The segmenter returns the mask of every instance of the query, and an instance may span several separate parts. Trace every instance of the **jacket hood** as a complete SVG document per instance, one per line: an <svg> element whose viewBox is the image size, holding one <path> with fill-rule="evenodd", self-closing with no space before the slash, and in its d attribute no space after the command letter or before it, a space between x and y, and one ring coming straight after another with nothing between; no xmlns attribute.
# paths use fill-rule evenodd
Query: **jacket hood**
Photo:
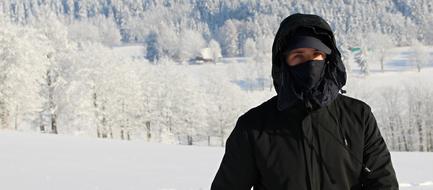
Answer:
<svg viewBox="0 0 433 190"><path fill-rule="evenodd" d="M325 36L321 40L332 50L331 54L327 56L326 60L328 64L325 74L325 84L321 86L322 93L321 97L315 99L322 99L320 101L328 103L335 98L341 89L346 83L347 76L346 75L345 67L341 59L341 54L337 48L334 35L330 26L324 19L316 15L296 13L285 18L281 23L273 42L272 51L272 73L273 83L278 96L278 109L281 110L291 106L299 97L291 92L292 90L291 83L286 70L285 58L283 56L284 51L287 49L288 45L296 30L302 28L308 28L318 34Z"/></svg>

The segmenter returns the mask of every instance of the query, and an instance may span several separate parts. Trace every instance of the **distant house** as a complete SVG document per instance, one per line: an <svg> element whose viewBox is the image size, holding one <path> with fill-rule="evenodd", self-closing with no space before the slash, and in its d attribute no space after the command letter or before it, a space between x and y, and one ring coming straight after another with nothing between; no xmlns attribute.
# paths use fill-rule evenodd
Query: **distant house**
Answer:
<svg viewBox="0 0 433 190"><path fill-rule="evenodd" d="M210 63L214 63L218 60L217 59L221 58L221 56L220 54L216 55L212 50L211 48L204 48L198 53L199 54L190 60L190 64L197 64Z"/></svg>

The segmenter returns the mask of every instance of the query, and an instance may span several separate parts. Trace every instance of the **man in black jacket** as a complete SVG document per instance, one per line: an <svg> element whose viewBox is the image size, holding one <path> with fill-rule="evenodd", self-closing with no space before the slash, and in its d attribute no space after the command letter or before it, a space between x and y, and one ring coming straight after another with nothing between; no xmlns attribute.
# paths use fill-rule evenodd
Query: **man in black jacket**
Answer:
<svg viewBox="0 0 433 190"><path fill-rule="evenodd" d="M336 46L333 33L328 23L318 15L300 14L293 14L282 21L275 37L272 49L272 76L277 95L258 106L251 109L240 117L226 142L226 148L221 164L211 185L211 190L250 190L252 186L254 190L351 190L355 189L378 190L398 190L398 184L389 151L382 137L369 105L361 101L339 93L345 93L342 89L346 82L346 74L340 53Z"/></svg>

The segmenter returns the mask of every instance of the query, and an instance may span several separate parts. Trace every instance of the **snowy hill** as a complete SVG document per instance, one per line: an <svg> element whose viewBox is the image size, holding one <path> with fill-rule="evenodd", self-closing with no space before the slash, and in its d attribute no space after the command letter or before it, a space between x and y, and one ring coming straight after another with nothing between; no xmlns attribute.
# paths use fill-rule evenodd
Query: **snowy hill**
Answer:
<svg viewBox="0 0 433 190"><path fill-rule="evenodd" d="M111 190L125 189L130 190L138 189L153 190L200 190L209 189L210 185L220 163L224 150L220 147L209 147L174 145L147 143L136 141L126 141L93 139L78 137L31 134L2 131L0 135L0 189L17 190L78 190ZM392 157L402 190L424 190L433 189L433 153L409 152L393 152Z"/></svg>

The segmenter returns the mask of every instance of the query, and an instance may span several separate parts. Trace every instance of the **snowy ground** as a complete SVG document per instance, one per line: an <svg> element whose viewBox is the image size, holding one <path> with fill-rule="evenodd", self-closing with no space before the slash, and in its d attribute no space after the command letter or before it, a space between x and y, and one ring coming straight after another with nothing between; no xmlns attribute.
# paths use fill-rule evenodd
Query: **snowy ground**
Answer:
<svg viewBox="0 0 433 190"><path fill-rule="evenodd" d="M117 189L164 190L198 190L209 189L210 185L224 153L224 149L220 147L210 147L171 145L148 143L136 141L125 141L94 139L81 137L31 134L1 131L0 136L0 189L15 190L79 190ZM402 190L422 190L433 189L433 153L425 153L415 152L411 153L393 152L392 156Z"/></svg>

